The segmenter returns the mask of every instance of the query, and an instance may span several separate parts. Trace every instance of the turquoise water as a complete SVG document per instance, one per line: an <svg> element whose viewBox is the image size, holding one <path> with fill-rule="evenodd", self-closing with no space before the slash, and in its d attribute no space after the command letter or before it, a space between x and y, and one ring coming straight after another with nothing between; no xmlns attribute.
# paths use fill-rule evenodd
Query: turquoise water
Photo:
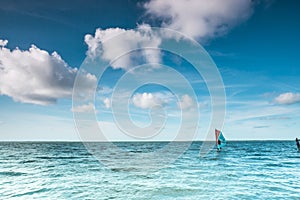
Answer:
<svg viewBox="0 0 300 200"><path fill-rule="evenodd" d="M193 143L188 151L168 167L157 171L148 171L140 165L139 171L127 169L122 169L122 165L115 168L106 168L86 150L82 143L0 143L0 199L215 199L300 199L300 154L296 150L295 141L265 141L263 142L228 142L227 146L219 153L212 151L204 158L199 157L200 142ZM119 143L122 148L146 150L162 147L164 143L148 143Z"/></svg>

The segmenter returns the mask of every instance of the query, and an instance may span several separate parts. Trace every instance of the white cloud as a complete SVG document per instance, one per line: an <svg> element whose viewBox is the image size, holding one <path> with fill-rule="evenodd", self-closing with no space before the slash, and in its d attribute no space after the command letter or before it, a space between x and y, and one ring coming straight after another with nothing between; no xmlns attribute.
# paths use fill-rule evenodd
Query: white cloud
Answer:
<svg viewBox="0 0 300 200"><path fill-rule="evenodd" d="M253 4L251 0L209 0L183 0L181 1L167 0L162 1L158 0L151 0L144 4L147 13L163 21L161 27L170 28L184 33L195 38L200 39L213 37L225 34L225 33L236 25L248 19L251 15L253 11ZM162 37L178 37L178 35L168 35L156 32L147 24L137 25L137 29L130 29L128 30L120 28L96 29L94 36L90 34L85 35L85 42L88 46L87 56L94 58L98 56L109 63L114 69L121 68L127 70L131 67L136 65L143 61L150 63L160 63L161 59L161 53L158 49L161 43ZM130 51L138 49L140 50L133 52Z"/></svg>
<svg viewBox="0 0 300 200"><path fill-rule="evenodd" d="M0 94L9 96L15 101L20 102L44 105L55 103L59 98L70 98L72 94L73 84L78 70L75 68L71 68L61 57L58 53L54 52L51 54L33 45L27 50L21 50L17 48L12 51L4 46L0 47ZM94 75L88 74L83 74L81 80L85 82L81 83L86 87L81 90L91 90L91 86L95 84L96 78ZM2 42L3 44L7 44L7 42Z"/></svg>
<svg viewBox="0 0 300 200"><path fill-rule="evenodd" d="M280 94L280 95L276 97L274 101L279 104L291 104L300 103L300 94L298 93L294 93L288 92L290 93L286 93Z"/></svg>
<svg viewBox="0 0 300 200"><path fill-rule="evenodd" d="M7 45L8 41L9 40L4 40L0 39L0 47L3 47Z"/></svg>
<svg viewBox="0 0 300 200"><path fill-rule="evenodd" d="M110 108L111 106L111 102L109 98L105 98L103 101L104 104L106 108Z"/></svg>
<svg viewBox="0 0 300 200"><path fill-rule="evenodd" d="M107 95L112 93L113 91L113 89L109 87L105 86L103 87L98 87L97 89L97 93L103 95Z"/></svg>
<svg viewBox="0 0 300 200"><path fill-rule="evenodd" d="M253 1L249 0L208 0L182 0L178 1L172 0L152 0L144 4L147 13L163 21L161 26L174 29L197 39L209 38L224 34L236 25L248 19L251 15L253 11Z"/></svg>
<svg viewBox="0 0 300 200"><path fill-rule="evenodd" d="M87 104L86 104L79 106L74 107L70 110L73 112L87 113L96 112L96 110L94 104L90 103L89 103Z"/></svg>
<svg viewBox="0 0 300 200"><path fill-rule="evenodd" d="M135 106L143 109L147 109L152 108L156 106L161 106L165 105L168 101L168 99L162 98L161 99L162 94L156 93L138 93L133 96L132 101Z"/></svg>
<svg viewBox="0 0 300 200"><path fill-rule="evenodd" d="M96 31L94 36L87 34L85 37L85 41L88 47L87 55L92 58L99 56L103 59L107 61L111 64L113 68L120 68L127 69L131 66L134 66L134 60L137 58L144 58L148 62L160 63L160 51L156 50L142 49L147 47L158 48L162 39L155 35L149 25L139 25L137 30L127 30L119 28L111 28L103 30L99 28ZM141 49L141 52L136 55L132 54L123 56L124 53L128 53L134 49ZM118 35L123 35L120 37L114 37ZM119 56L123 57L118 58Z"/></svg>
<svg viewBox="0 0 300 200"><path fill-rule="evenodd" d="M194 106L195 104L195 102L193 100L189 95L186 94L181 97L181 101L179 102L178 103L178 107L182 109L188 109Z"/></svg>

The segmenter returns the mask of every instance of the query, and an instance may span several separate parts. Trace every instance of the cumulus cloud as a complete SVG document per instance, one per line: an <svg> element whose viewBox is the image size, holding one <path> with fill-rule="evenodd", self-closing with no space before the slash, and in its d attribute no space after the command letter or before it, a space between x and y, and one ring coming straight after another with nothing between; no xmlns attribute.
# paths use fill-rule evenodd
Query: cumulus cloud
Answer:
<svg viewBox="0 0 300 200"><path fill-rule="evenodd" d="M70 110L73 112L86 113L91 113L96 111L94 104L90 103L86 104L74 107Z"/></svg>
<svg viewBox="0 0 300 200"><path fill-rule="evenodd" d="M151 0L144 4L147 13L156 18L162 21L162 26L176 30L188 35L197 39L205 39L225 34L232 28L238 24L248 19L251 15L253 11L253 1L249 0L208 0L182 0L178 1L174 0Z"/></svg>
<svg viewBox="0 0 300 200"><path fill-rule="evenodd" d="M178 107L182 109L188 109L194 106L195 104L195 103L191 97L189 95L185 94L186 95L183 95L180 102L178 102Z"/></svg>
<svg viewBox="0 0 300 200"><path fill-rule="evenodd" d="M111 102L109 98L105 98L103 101L104 104L107 109L111 107Z"/></svg>
<svg viewBox="0 0 300 200"><path fill-rule="evenodd" d="M294 93L288 92L290 93L285 93L281 94L274 99L275 102L279 104L291 104L300 103L300 94L298 93Z"/></svg>
<svg viewBox="0 0 300 200"><path fill-rule="evenodd" d="M7 45L8 41L9 40L4 40L0 39L0 47L3 47Z"/></svg>
<svg viewBox="0 0 300 200"><path fill-rule="evenodd" d="M204 39L214 37L225 34L232 28L238 24L248 19L251 15L253 11L253 1L251 0L189 0L182 0L178 1L172 0L151 0L143 4L147 14L162 22L161 26L182 32L197 39ZM132 66L139 64L140 59L148 63L160 63L161 59L161 52L158 50L152 50L159 48L163 37L179 37L174 35L165 36L159 35L147 24L137 25L137 29L130 29L128 30L120 28L96 29L94 36L90 34L85 35L85 42L88 46L87 56L94 58L98 56L110 63L114 69L121 68L127 70ZM135 49L139 49L139 51L129 52Z"/></svg>
<svg viewBox="0 0 300 200"><path fill-rule="evenodd" d="M94 36L89 34L85 35L85 42L88 46L87 55L92 58L99 56L103 59L109 62L113 68L120 68L127 69L135 64L134 60L138 58L144 58L147 62L154 63L160 63L160 52L157 50L151 50L148 48L158 48L161 42L161 38L154 34L150 26L145 24L143 25L139 25L136 30L130 29L128 30L120 28L109 28L104 30L97 28ZM122 56L125 53L129 53L134 49L140 49L139 53L135 54L132 53L125 56ZM114 37L119 35L123 35L120 37ZM121 56L123 57L119 58L117 58Z"/></svg>
<svg viewBox="0 0 300 200"><path fill-rule="evenodd" d="M17 48L13 50L6 48L7 41L0 40L3 45L0 49L0 95L6 95L14 99L14 101L28 103L44 105L55 103L59 98L69 98L72 94L73 84L78 70L75 68L71 68L61 57L58 53L54 52L50 55L47 51L39 49L39 48L33 45L27 50L21 50ZM90 90L95 83L96 77L90 74L81 74L84 87L83 90Z"/></svg>
<svg viewBox="0 0 300 200"><path fill-rule="evenodd" d="M133 96L132 101L135 106L144 109L148 109L152 108L156 106L162 106L166 104L169 100L166 98L161 98L163 95L159 93L138 93Z"/></svg>

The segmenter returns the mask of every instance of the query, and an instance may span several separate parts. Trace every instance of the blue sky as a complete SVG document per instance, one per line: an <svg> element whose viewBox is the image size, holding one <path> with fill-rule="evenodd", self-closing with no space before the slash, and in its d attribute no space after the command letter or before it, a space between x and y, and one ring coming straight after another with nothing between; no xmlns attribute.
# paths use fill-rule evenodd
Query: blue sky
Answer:
<svg viewBox="0 0 300 200"><path fill-rule="evenodd" d="M78 140L72 112L79 113L90 112L90 109L96 108L96 116L101 128L113 140L131 140L132 138L121 133L115 125L111 102L111 97L116 82L126 74L133 77L146 75L153 78L159 74L161 80L168 76L168 68L155 68L151 71L140 71L130 74L134 62L158 61L175 69L190 82L197 98L195 99L184 93L185 88L180 90L177 100L170 89L157 85L146 85L137 89L134 93L130 94L129 108L133 122L142 128L150 123L149 110L154 105L160 105L167 114L166 126L155 139L162 140L170 140L178 130L180 109L190 109L196 105L200 114L198 139L202 139L210 122L211 109L209 92L202 77L184 59L164 51L160 56L155 52L142 51L120 60L107 69L98 85L94 104L88 104L72 108L72 91L75 78L83 61L94 53L100 51L103 60L112 61L116 55L111 55L111 51L117 49L113 45L103 48L104 40L114 34L123 32L127 34L130 45L148 45L143 34L139 39L139 30L135 29L144 25L174 29L192 38L201 44L213 59L223 79L226 95L226 113L224 127L219 127L229 140L292 139L299 137L300 83L299 37L300 33L300 4L297 0L279 1L264 1L232 0L225 2L216 0L209 4L205 1L175 2L170 1L160 2L155 0L147 1L75 1L71 4L67 1L29 1L1 1L0 26L0 140ZM92 76L83 74L86 85L85 91L89 93L96 79ZM151 34L151 44L156 43L158 48L161 40ZM121 46L125 48L128 43L118 43L117 47ZM124 89L131 84L127 82L123 85ZM180 85L171 79L173 85ZM151 75L154 70L157 74Z"/></svg>

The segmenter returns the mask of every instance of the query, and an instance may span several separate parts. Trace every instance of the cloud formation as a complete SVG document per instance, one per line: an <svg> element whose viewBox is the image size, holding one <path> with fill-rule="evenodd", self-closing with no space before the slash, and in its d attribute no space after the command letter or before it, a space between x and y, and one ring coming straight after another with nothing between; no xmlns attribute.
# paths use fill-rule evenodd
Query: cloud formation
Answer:
<svg viewBox="0 0 300 200"><path fill-rule="evenodd" d="M96 112L96 110L94 104L90 103L86 104L80 106L74 107L70 110L73 112L85 113L89 113Z"/></svg>
<svg viewBox="0 0 300 200"><path fill-rule="evenodd" d="M169 100L165 98L161 98L162 95L158 93L138 93L133 96L132 101L135 106L139 108L146 109L150 109L156 106L161 106L165 105L168 101Z"/></svg>
<svg viewBox="0 0 300 200"><path fill-rule="evenodd" d="M293 93L289 92L287 93L283 93L278 96L274 99L275 102L279 104L284 104L288 105L291 104L300 103L300 94L298 93Z"/></svg>
<svg viewBox="0 0 300 200"><path fill-rule="evenodd" d="M127 69L130 67L134 66L134 59L139 58L144 58L147 62L154 63L160 63L160 52L156 50L142 49L147 47L158 48L160 44L161 39L154 34L150 26L145 24L143 25L139 25L136 30L130 29L128 30L120 28L109 28L104 30L97 28L94 36L89 34L85 35L85 42L88 46L87 56L94 58L99 55L103 59L109 62L114 69L120 68ZM134 55L132 53L125 56L122 56L125 53L129 53L134 49L140 49L139 53ZM123 35L120 37L115 37L119 35ZM117 58L121 56L123 57L119 58Z"/></svg>
<svg viewBox="0 0 300 200"><path fill-rule="evenodd" d="M178 103L178 107L184 110L187 109L188 109L194 106L195 104L195 103L191 97L188 95L186 94L181 97L181 101L179 102Z"/></svg>
<svg viewBox="0 0 300 200"><path fill-rule="evenodd" d="M109 98L105 98L103 101L103 102L105 106L106 109L107 107L107 109L111 107L111 102Z"/></svg>
<svg viewBox="0 0 300 200"><path fill-rule="evenodd" d="M9 40L4 40L0 39L0 47L3 47L7 45L8 41Z"/></svg>
<svg viewBox="0 0 300 200"><path fill-rule="evenodd" d="M182 0L178 1L172 0L152 0L144 4L147 13L156 18L162 21L161 26L179 31L192 37L198 39L203 39L210 38L225 34L232 28L250 17L253 12L253 1L249 0L208 0Z"/></svg>
<svg viewBox="0 0 300 200"><path fill-rule="evenodd" d="M219 36L225 34L235 26L246 20L252 15L254 4L252 0L209 0L180 0L182 1L166 0L162 1L158 0L151 0L143 5L146 10L146 13L155 19L161 20L161 27L173 29L200 40ZM146 47L159 48L163 36L155 34L153 30L148 24L137 25L137 29L130 29L128 30L120 28L96 29L94 36L90 34L85 35L85 42L88 46L87 56L94 58L98 56L109 62L114 69L121 68L127 70L131 67L136 65L142 59L149 63L160 63L162 53L158 50L152 50L146 49ZM129 52L134 49L140 49L140 52ZM177 37L175 35L167 37ZM121 37L115 37L121 35Z"/></svg>
<svg viewBox="0 0 300 200"><path fill-rule="evenodd" d="M61 57L58 53L54 52L50 55L47 51L39 49L39 48L33 45L27 50L21 50L17 48L13 50L6 48L7 40L2 40L0 41L3 45L0 49L0 95L6 95L10 97L15 101L19 102L43 105L56 103L57 100L61 98L70 98L72 94L73 84L78 70L75 68L71 68ZM82 90L90 90L95 83L96 77L90 74L84 74L82 78L86 87Z"/></svg>

